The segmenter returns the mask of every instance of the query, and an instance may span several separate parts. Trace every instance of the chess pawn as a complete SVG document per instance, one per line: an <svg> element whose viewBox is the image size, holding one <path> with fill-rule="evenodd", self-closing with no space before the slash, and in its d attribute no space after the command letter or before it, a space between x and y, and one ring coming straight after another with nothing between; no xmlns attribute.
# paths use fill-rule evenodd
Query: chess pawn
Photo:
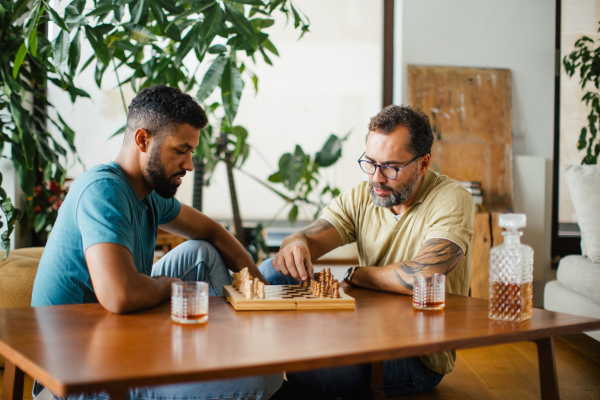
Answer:
<svg viewBox="0 0 600 400"><path fill-rule="evenodd" d="M319 292L319 297L325 297L325 296L327 293L326 289L326 285L325 282L321 282Z"/></svg>
<svg viewBox="0 0 600 400"><path fill-rule="evenodd" d="M333 285L333 292L332 297L335 298L340 298L339 288L339 284L336 279Z"/></svg>
<svg viewBox="0 0 600 400"><path fill-rule="evenodd" d="M258 285L260 281L258 278L254 278L253 287L253 292L256 293L258 292Z"/></svg>
<svg viewBox="0 0 600 400"><path fill-rule="evenodd" d="M251 299L254 297L253 288L253 284L252 280L248 279L247 281L246 279L245 292L245 296L247 299Z"/></svg>

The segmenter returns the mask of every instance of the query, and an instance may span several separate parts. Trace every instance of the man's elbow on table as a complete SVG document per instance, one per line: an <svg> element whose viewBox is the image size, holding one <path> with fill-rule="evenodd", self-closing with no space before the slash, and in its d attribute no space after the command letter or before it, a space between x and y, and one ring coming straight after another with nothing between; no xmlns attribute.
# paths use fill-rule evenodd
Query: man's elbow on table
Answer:
<svg viewBox="0 0 600 400"><path fill-rule="evenodd" d="M114 314L121 315L133 311L132 307L131 302L128 298L126 291L120 290L116 290L111 293L107 293L106 295L101 295L97 293L97 297L100 304L108 311Z"/></svg>

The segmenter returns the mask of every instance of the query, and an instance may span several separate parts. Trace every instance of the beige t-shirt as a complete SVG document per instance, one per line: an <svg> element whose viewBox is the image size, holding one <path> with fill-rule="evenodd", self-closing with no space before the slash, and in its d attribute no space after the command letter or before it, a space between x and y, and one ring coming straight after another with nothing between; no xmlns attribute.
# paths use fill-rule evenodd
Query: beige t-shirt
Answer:
<svg viewBox="0 0 600 400"><path fill-rule="evenodd" d="M376 206L371 201L368 182L362 182L350 190L343 193L324 209L321 217L333 224L341 235L344 244L357 242L360 266L382 266L414 259L426 240L436 238L448 239L460 246L465 255L453 272L446 278L446 292L468 296L471 277L471 257L475 207L472 195L457 181L429 170L426 174L413 204L397 219L390 209ZM456 352L445 352L420 357L426 365L434 371L444 374L451 372L454 367Z"/></svg>

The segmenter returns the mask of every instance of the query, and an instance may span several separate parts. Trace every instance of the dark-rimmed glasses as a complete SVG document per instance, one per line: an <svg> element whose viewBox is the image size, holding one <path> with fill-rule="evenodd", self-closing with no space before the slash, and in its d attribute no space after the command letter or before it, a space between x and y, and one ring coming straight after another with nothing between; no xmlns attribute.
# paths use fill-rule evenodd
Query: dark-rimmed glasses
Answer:
<svg viewBox="0 0 600 400"><path fill-rule="evenodd" d="M395 167L388 165L383 165L377 164L367 160L363 160L362 157L366 154L366 150L358 160L359 165L363 172L369 175L374 175L378 167L380 172L386 179L395 180L399 173L399 171L419 158L421 155L417 156L410 161L405 164L401 167Z"/></svg>

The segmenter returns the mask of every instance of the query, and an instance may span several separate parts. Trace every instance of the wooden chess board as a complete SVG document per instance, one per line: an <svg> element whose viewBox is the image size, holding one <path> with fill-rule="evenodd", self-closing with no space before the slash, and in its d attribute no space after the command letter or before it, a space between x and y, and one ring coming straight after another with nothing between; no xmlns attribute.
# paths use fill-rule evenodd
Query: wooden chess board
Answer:
<svg viewBox="0 0 600 400"><path fill-rule="evenodd" d="M256 296L252 299L248 299L230 285L223 286L224 295L235 310L290 310L313 309L355 309L355 299L347 295L343 289L339 289L340 298L334 298L328 297L322 298L313 295L308 289L301 289L299 285L265 285L265 299L260 299Z"/></svg>

